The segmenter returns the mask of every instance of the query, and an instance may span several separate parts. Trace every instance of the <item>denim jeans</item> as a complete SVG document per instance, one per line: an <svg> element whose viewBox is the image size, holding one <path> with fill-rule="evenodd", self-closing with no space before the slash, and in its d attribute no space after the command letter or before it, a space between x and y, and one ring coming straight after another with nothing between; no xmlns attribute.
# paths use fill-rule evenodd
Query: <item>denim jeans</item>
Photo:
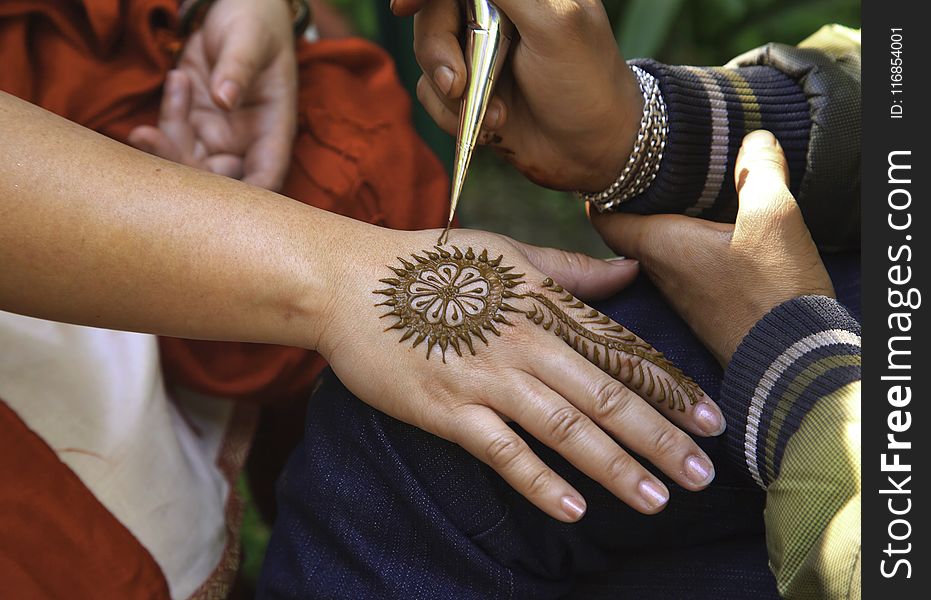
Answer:
<svg viewBox="0 0 931 600"><path fill-rule="evenodd" d="M661 514L647 517L635 512L529 435L520 432L537 454L583 494L589 509L578 524L562 524L544 514L507 486L496 473L456 446L382 414L354 398L330 372L311 401L303 440L290 459L278 485L279 512L260 580L259 598L384 599L538 599L559 598L714 599L778 598L774 579L768 569L763 523L764 493L726 458L723 438L697 440L716 464L716 479L707 490L691 493L657 473L670 489L671 501ZM630 289L597 308L636 331L692 376L714 398L718 393L722 375L720 367L643 276ZM825 257L840 299L859 315L859 261L855 255Z"/></svg>

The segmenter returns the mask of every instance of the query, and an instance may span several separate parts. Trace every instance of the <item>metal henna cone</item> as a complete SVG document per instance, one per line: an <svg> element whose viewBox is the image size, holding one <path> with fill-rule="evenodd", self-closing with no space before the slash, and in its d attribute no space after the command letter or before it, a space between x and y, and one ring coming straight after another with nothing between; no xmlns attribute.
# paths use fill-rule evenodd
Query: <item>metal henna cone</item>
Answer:
<svg viewBox="0 0 931 600"><path fill-rule="evenodd" d="M462 102L451 188L450 211L447 226L437 242L441 245L446 242L459 200L473 152L475 148L491 95L509 48L514 26L495 5L487 0L470 0L467 4L466 61L469 79Z"/></svg>

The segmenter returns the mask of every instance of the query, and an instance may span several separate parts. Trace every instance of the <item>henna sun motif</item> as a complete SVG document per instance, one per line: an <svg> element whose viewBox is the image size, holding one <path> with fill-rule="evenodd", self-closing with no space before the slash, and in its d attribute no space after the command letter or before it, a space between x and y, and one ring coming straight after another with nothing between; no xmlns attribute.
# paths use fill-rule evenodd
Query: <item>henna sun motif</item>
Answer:
<svg viewBox="0 0 931 600"><path fill-rule="evenodd" d="M464 252L454 246L452 253L438 246L435 250L411 255L414 263L398 257L404 268L390 267L398 277L379 280L390 287L373 292L389 298L378 305L392 309L382 317L394 317L398 320L387 330L405 330L400 342L414 338L414 348L426 341L428 360L434 347L439 345L445 362L446 351L450 346L461 357L463 351L462 344L475 355L473 336L487 344L486 332L501 335L496 324L511 325L503 313L508 312L523 312L508 304L504 299L520 297L509 291L522 282L523 275L509 273L514 267L501 267L502 256L490 260L486 249L478 257L470 247Z"/></svg>

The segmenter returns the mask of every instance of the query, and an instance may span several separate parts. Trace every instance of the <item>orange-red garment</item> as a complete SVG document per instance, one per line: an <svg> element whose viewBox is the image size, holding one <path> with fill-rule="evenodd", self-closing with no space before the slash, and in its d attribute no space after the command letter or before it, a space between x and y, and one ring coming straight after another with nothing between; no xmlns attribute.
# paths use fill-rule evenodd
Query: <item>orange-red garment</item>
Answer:
<svg viewBox="0 0 931 600"><path fill-rule="evenodd" d="M297 200L354 218L397 229L418 229L443 226L446 215L447 178L441 166L410 126L410 101L397 80L390 58L379 48L359 39L299 43L299 132L295 141L292 166L282 192ZM177 0L4 0L0 5L0 89L116 139L124 140L133 126L156 123L162 85L176 49ZM131 598L165 596L164 585L150 556L93 497L55 456L0 400L0 470L4 481L0 497L0 578L11 597ZM181 384L211 395L274 402L307 395L324 362L317 354L305 350L252 344L199 342L166 338L161 341L163 367L170 384ZM19 556L19 549L2 546L23 534L41 541L45 554L37 548L23 553L21 562L10 562L8 556ZM52 585L64 585L73 575L76 587L61 596ZM119 557L129 566L107 571L108 557ZM85 586L117 578L92 589Z"/></svg>
<svg viewBox="0 0 931 600"><path fill-rule="evenodd" d="M161 571L149 553L95 498L73 472L63 465L57 455L0 400L0 576L3 597L20 600L45 598L94 599L162 599L168 597L168 587Z"/></svg>

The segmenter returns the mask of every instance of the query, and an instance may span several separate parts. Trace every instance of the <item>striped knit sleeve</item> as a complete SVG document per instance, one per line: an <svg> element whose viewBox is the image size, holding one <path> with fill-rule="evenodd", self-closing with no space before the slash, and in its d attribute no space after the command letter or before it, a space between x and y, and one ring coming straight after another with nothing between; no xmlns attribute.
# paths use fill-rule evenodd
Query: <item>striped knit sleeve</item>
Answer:
<svg viewBox="0 0 931 600"><path fill-rule="evenodd" d="M657 78L668 111L669 129L666 148L656 180L644 193L625 203L621 210L640 214L677 213L719 221L732 221L736 218L737 202L734 171L737 154L746 133L762 128L770 130L780 142L788 158L791 190L796 193L805 173L811 126L809 103L803 90L793 78L770 66L728 67L713 68L665 65L652 60L631 61Z"/></svg>
<svg viewBox="0 0 931 600"><path fill-rule="evenodd" d="M720 402L728 423L728 446L734 459L768 493L765 516L770 563L783 598L859 598L860 518L860 326L835 299L811 296L794 299L774 309L751 330L739 347L725 373Z"/></svg>

